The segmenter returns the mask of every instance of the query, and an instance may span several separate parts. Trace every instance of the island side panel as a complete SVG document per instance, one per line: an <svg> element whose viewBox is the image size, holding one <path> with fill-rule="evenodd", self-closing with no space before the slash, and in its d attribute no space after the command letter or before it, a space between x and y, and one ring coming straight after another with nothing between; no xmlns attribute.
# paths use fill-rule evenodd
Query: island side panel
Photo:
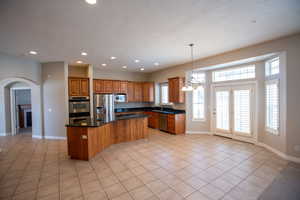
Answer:
<svg viewBox="0 0 300 200"><path fill-rule="evenodd" d="M67 135L68 149L68 153L72 160L73 159L88 160L88 142L87 138L85 138L87 135L87 128L85 127L67 127Z"/></svg>

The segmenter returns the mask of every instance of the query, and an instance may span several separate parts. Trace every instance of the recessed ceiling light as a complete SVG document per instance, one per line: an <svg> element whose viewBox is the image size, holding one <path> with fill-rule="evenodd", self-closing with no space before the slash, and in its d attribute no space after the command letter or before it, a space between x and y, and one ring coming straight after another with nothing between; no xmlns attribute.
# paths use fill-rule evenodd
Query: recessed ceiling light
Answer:
<svg viewBox="0 0 300 200"><path fill-rule="evenodd" d="M100 64L103 66L107 66L107 64L103 63L104 64Z"/></svg>
<svg viewBox="0 0 300 200"><path fill-rule="evenodd" d="M139 69L142 71L146 70L142 67L142 68Z"/></svg>
<svg viewBox="0 0 300 200"><path fill-rule="evenodd" d="M87 56L87 53L85 52L81 52L82 57L83 56Z"/></svg>
<svg viewBox="0 0 300 200"><path fill-rule="evenodd" d="M76 62L76 63L81 64L84 62L80 60L79 60L77 61Z"/></svg>
<svg viewBox="0 0 300 200"><path fill-rule="evenodd" d="M138 63L141 61L137 59L133 62Z"/></svg>
<svg viewBox="0 0 300 200"><path fill-rule="evenodd" d="M157 62L155 62L154 65L157 66L160 64Z"/></svg>
<svg viewBox="0 0 300 200"><path fill-rule="evenodd" d="M93 5L97 3L97 0L85 0L86 2L87 3Z"/></svg>
<svg viewBox="0 0 300 200"><path fill-rule="evenodd" d="M35 51L29 51L29 54L33 55L37 55L37 52Z"/></svg>
<svg viewBox="0 0 300 200"><path fill-rule="evenodd" d="M122 66L123 69L126 69L128 67L126 66Z"/></svg>
<svg viewBox="0 0 300 200"><path fill-rule="evenodd" d="M112 60L116 59L116 57L112 56L109 58Z"/></svg>

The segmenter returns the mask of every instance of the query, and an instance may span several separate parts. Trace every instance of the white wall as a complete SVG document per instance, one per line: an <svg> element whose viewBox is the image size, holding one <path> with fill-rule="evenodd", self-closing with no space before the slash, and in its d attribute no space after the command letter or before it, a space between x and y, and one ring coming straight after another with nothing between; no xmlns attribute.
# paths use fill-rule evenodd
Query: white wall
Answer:
<svg viewBox="0 0 300 200"><path fill-rule="evenodd" d="M66 115L67 117L67 108L65 103L66 99L65 94L66 96L65 75L65 66L64 62L52 62L50 63L42 63L42 79L43 83L42 88L43 104L44 136L49 138L54 137L65 137L66 135L65 125L67 122Z"/></svg>
<svg viewBox="0 0 300 200"><path fill-rule="evenodd" d="M299 55L300 49L300 34L299 34L252 46L213 56L195 61L195 68L206 67L245 59L277 52L286 52L286 78L287 82L284 91L286 91L287 101L285 104L287 109L286 113L287 117L286 124L286 133L281 133L286 142L280 139L280 142L268 138L269 136L264 137L264 142L267 141L271 147L291 156L300 157L300 123L298 122L300 117L300 108L299 104L300 100L300 91L299 87L300 83L300 59ZM167 78L178 76L184 77L186 71L192 70L191 63L180 65L158 71L151 74L149 79L158 82L162 82L167 80ZM189 124L187 124L187 129L190 129Z"/></svg>
<svg viewBox="0 0 300 200"><path fill-rule="evenodd" d="M147 81L149 77L149 75L145 73L135 72L119 71L117 71L103 70L96 67L94 67L93 71L93 75L95 79L103 79L120 80L139 81Z"/></svg>
<svg viewBox="0 0 300 200"><path fill-rule="evenodd" d="M0 53L0 81L6 78L13 77L19 77L31 80L36 83L39 84L41 83L41 66L38 62L23 58L24 57L16 57L3 54Z"/></svg>

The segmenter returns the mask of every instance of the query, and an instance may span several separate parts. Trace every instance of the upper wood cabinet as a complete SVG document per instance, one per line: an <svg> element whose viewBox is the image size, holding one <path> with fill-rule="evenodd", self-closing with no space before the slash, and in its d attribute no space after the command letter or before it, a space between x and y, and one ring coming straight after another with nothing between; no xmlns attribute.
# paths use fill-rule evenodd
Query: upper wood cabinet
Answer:
<svg viewBox="0 0 300 200"><path fill-rule="evenodd" d="M115 80L113 82L113 93L120 93L121 85L121 83L120 85L121 81Z"/></svg>
<svg viewBox="0 0 300 200"><path fill-rule="evenodd" d="M142 102L143 100L143 95L142 97L143 93L143 90L142 85L143 87L142 83L138 82L134 82L134 101L137 102Z"/></svg>
<svg viewBox="0 0 300 200"><path fill-rule="evenodd" d="M134 82L128 82L127 85L127 101L130 102L135 102L134 93Z"/></svg>
<svg viewBox="0 0 300 200"><path fill-rule="evenodd" d="M126 81L120 81L120 93L125 94L127 93L127 86L128 82Z"/></svg>
<svg viewBox="0 0 300 200"><path fill-rule="evenodd" d="M73 77L69 77L69 85L68 83L69 91L69 96L89 96L89 79L87 78L81 78Z"/></svg>
<svg viewBox="0 0 300 200"><path fill-rule="evenodd" d="M143 102L154 102L154 83L152 82L144 82L143 85Z"/></svg>
<svg viewBox="0 0 300 200"><path fill-rule="evenodd" d="M170 78L168 79L169 97L169 102L176 103L184 103L185 101L185 92L184 92L180 89L183 87L184 83L184 78L178 77L174 77L176 78Z"/></svg>
<svg viewBox="0 0 300 200"><path fill-rule="evenodd" d="M112 80L108 80L94 79L93 83L94 85L94 93L112 93L127 94L127 101L130 102L154 102L154 83L152 82L134 82L126 81Z"/></svg>

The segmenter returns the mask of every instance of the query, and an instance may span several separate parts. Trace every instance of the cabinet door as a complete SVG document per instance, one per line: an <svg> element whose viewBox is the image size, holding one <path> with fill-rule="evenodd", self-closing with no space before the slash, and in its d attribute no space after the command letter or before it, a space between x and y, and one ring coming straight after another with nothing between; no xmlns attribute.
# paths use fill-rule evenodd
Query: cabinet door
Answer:
<svg viewBox="0 0 300 200"><path fill-rule="evenodd" d="M125 81L120 81L120 93L125 94L127 94L127 83L129 82Z"/></svg>
<svg viewBox="0 0 300 200"><path fill-rule="evenodd" d="M112 93L113 91L113 81L111 80L103 80L104 86L104 93Z"/></svg>
<svg viewBox="0 0 300 200"><path fill-rule="evenodd" d="M80 79L74 78L69 78L69 96L80 96L80 88L81 82L80 84Z"/></svg>
<svg viewBox="0 0 300 200"><path fill-rule="evenodd" d="M138 82L137 82L135 83L134 84L134 98L135 102L142 102L143 98L142 100L142 83Z"/></svg>
<svg viewBox="0 0 300 200"><path fill-rule="evenodd" d="M152 82L144 82L143 85L143 92L142 99L143 97L143 102L153 102L154 100L154 83Z"/></svg>
<svg viewBox="0 0 300 200"><path fill-rule="evenodd" d="M114 80L113 83L113 93L120 93L120 81L116 80Z"/></svg>
<svg viewBox="0 0 300 200"><path fill-rule="evenodd" d="M79 95L84 96L89 96L89 79L82 79L80 80L81 86L80 84L81 90L81 94Z"/></svg>
<svg viewBox="0 0 300 200"><path fill-rule="evenodd" d="M167 126L168 132L173 133L175 133L175 115L171 114L168 115L168 119Z"/></svg>
<svg viewBox="0 0 300 200"><path fill-rule="evenodd" d="M176 77L177 78L172 78L168 79L169 91L169 102L178 103L184 103L185 99L185 94L181 89L183 86L184 82L184 78Z"/></svg>
<svg viewBox="0 0 300 200"><path fill-rule="evenodd" d="M103 81L101 80L96 80L94 79L93 81L94 93L102 93L104 88Z"/></svg>
<svg viewBox="0 0 300 200"><path fill-rule="evenodd" d="M174 83L173 79L168 79L168 96L169 102L174 102L174 86L173 81Z"/></svg>
<svg viewBox="0 0 300 200"><path fill-rule="evenodd" d="M127 98L128 102L134 102L135 101L134 96L134 82L128 82L127 85Z"/></svg>

